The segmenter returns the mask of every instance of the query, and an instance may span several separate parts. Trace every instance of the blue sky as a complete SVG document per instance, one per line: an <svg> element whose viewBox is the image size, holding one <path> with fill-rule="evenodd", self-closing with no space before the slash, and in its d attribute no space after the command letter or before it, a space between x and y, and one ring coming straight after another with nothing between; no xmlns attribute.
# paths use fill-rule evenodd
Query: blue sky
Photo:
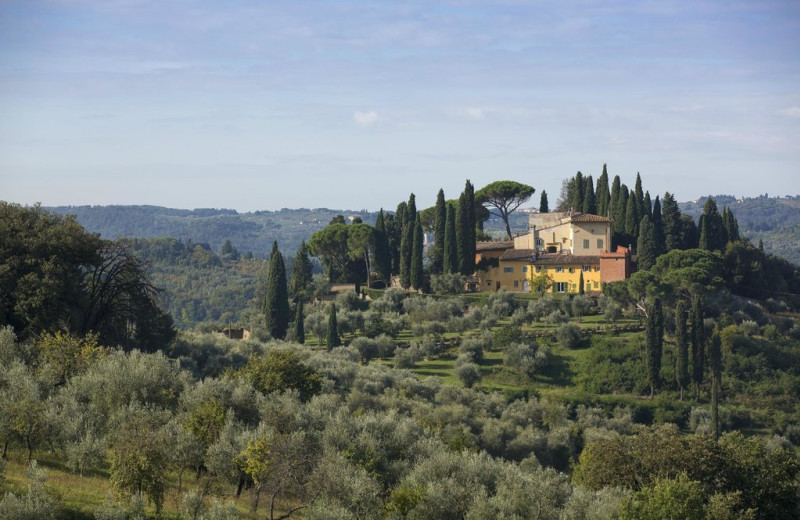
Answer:
<svg viewBox="0 0 800 520"><path fill-rule="evenodd" d="M0 3L0 199L27 204L154 204L180 208L223 207L245 211L286 207L391 208L414 191L421 207L432 204L439 188L456 198L468 177L478 188L494 180L511 179L531 185L555 202L563 179L578 171L598 177L604 163L630 187L638 170L651 194L672 191L681 201L707 194L800 194L800 1L573 1L471 0L435 1L5 0Z"/></svg>

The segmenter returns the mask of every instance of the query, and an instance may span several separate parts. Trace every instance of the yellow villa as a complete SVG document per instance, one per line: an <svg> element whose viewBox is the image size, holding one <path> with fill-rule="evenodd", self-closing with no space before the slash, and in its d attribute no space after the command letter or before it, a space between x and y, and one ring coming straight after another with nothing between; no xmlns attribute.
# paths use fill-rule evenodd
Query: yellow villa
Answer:
<svg viewBox="0 0 800 520"><path fill-rule="evenodd" d="M631 274L631 257L629 248L620 247L614 252L609 251L611 240L611 219L604 217L582 213L534 213L529 216L529 232L518 235L508 242L480 242L476 248L476 262L478 266L476 287L482 291L495 291L501 288L511 291L530 292L535 277L546 274L553 280L547 292L568 293L578 293L582 274L585 292L600 291L602 284L625 279Z"/></svg>

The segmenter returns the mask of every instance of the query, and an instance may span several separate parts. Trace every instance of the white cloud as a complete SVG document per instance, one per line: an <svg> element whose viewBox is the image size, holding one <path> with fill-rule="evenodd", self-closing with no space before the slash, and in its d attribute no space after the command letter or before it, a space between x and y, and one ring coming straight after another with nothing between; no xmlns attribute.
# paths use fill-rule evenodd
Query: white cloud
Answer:
<svg viewBox="0 0 800 520"><path fill-rule="evenodd" d="M355 123L362 127L367 127L372 125L378 122L379 116L377 112L373 111L358 111L353 114L353 119Z"/></svg>
<svg viewBox="0 0 800 520"><path fill-rule="evenodd" d="M466 109L465 114L468 118L478 120L483 120L486 116L486 110L482 108L478 107L471 107Z"/></svg>
<svg viewBox="0 0 800 520"><path fill-rule="evenodd" d="M800 117L800 106L793 106L788 108L784 109L778 111L778 114L790 117Z"/></svg>

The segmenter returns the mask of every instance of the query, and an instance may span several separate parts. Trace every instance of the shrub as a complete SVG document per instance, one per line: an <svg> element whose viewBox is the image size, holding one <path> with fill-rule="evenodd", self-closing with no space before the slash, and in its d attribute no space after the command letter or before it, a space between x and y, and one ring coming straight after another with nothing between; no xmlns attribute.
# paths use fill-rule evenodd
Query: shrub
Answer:
<svg viewBox="0 0 800 520"><path fill-rule="evenodd" d="M436 294L457 294L463 292L465 282L465 278L463 275L456 273L447 273L439 275L432 275L430 281L431 287L431 291Z"/></svg>
<svg viewBox="0 0 800 520"><path fill-rule="evenodd" d="M458 378L461 380L465 387L470 388L480 381L482 376L479 368L477 364L467 362L456 367L455 372Z"/></svg>
<svg viewBox="0 0 800 520"><path fill-rule="evenodd" d="M569 315L559 310L553 310L547 317L547 321L554 324L567 323L569 320Z"/></svg>
<svg viewBox="0 0 800 520"><path fill-rule="evenodd" d="M375 340L365 337L358 337L353 340L350 345L358 351L363 364L368 364L370 360L378 356L379 354L379 349Z"/></svg>
<svg viewBox="0 0 800 520"><path fill-rule="evenodd" d="M505 365L517 370L529 378L533 378L537 371L547 365L548 359L548 354L547 349L539 346L534 340L528 343L520 342L516 342L509 345L506 351Z"/></svg>
<svg viewBox="0 0 800 520"><path fill-rule="evenodd" d="M483 360L484 344L481 340L473 338L465 338L459 347L459 352L463 354L469 354L474 362L479 363Z"/></svg>
<svg viewBox="0 0 800 520"><path fill-rule="evenodd" d="M397 349L395 353L395 367L402 369L410 369L414 368L416 361L419 359L417 351L414 347Z"/></svg>
<svg viewBox="0 0 800 520"><path fill-rule="evenodd" d="M559 327L557 334L558 342L561 347L567 349L572 349L579 348L582 343L581 330L579 326L573 323L565 323Z"/></svg>

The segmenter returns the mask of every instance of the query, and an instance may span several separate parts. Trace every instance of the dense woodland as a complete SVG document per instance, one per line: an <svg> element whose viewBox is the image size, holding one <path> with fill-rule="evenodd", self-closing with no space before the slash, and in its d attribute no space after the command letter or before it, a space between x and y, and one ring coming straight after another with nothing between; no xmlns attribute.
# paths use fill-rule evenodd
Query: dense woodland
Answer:
<svg viewBox="0 0 800 520"><path fill-rule="evenodd" d="M682 212L670 194L650 198L638 175L633 190L604 173L597 182L580 174L568 180L553 207L615 215L614 241L635 244L640 269L631 279L606 286L602 295L462 293L464 277L474 272L474 239L483 236L494 217L502 234L510 234L518 206L533 197L533 187L504 180L475 191L468 181L458 200L437 196L437 206L417 211L414 196L369 221L333 216L284 256L276 240L265 260L253 259L232 239L213 245L178 238L105 240L84 230L74 219L0 202L0 489L1 518L308 518L786 519L800 516L800 305L800 268L743 238L738 220L726 205L707 199L697 220ZM254 332L250 341L235 341L196 324L209 319L220 325L237 318ZM328 293L330 283L349 283L353 289L336 295ZM433 246L423 253L422 230L433 234ZM391 275L405 288L385 289ZM203 318L188 305L203 300ZM547 194L541 193L538 207L548 210Z"/></svg>

